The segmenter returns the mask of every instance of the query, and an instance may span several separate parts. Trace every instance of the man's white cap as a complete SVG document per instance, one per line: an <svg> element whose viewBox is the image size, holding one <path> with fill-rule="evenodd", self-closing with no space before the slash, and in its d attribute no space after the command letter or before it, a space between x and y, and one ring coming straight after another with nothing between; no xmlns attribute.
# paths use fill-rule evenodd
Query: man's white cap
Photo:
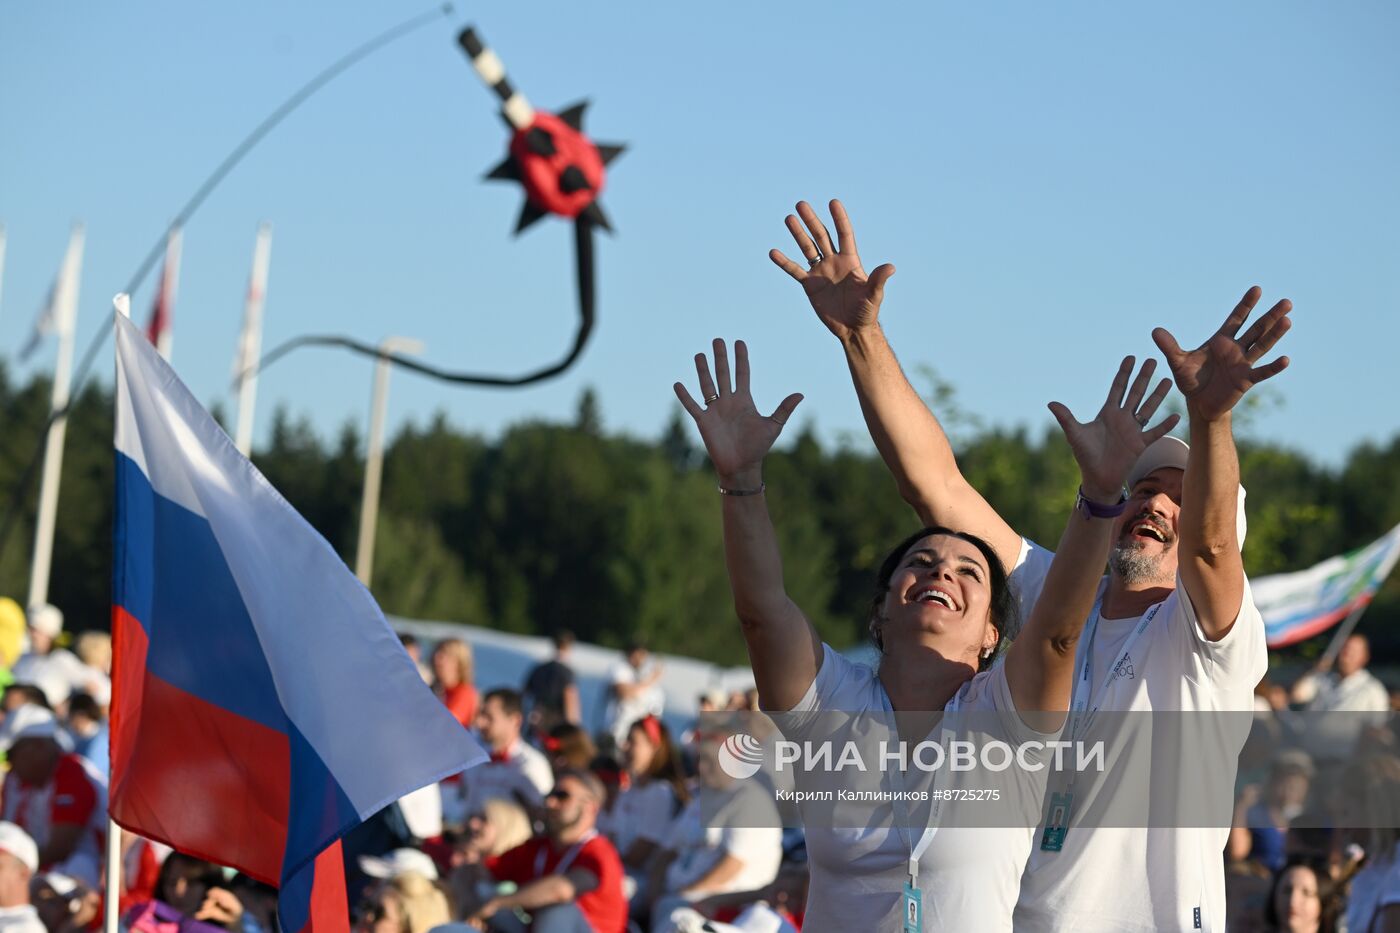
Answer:
<svg viewBox="0 0 1400 933"><path fill-rule="evenodd" d="M414 872L430 880L438 880L438 873L435 864L430 856L420 850L409 848L399 848L381 857L365 855L360 856L359 863L361 870L368 876L381 879L394 879L408 872Z"/></svg>
<svg viewBox="0 0 1400 933"><path fill-rule="evenodd" d="M29 627L51 638L56 638L63 630L64 618L63 613L56 607L46 602L29 607L27 614L27 623Z"/></svg>
<svg viewBox="0 0 1400 933"><path fill-rule="evenodd" d="M1147 447L1135 462L1128 476L1127 484L1130 489L1145 477L1156 470L1169 467L1185 470L1189 453L1189 445L1175 437L1165 435Z"/></svg>
<svg viewBox="0 0 1400 933"><path fill-rule="evenodd" d="M1175 437L1164 436L1153 443L1141 454L1130 471L1127 482L1129 489L1156 470L1164 468L1175 468L1185 471L1190 449L1187 443ZM1239 546L1243 548L1247 527L1245 512L1246 490L1240 484L1237 504L1237 535Z"/></svg>
<svg viewBox="0 0 1400 933"><path fill-rule="evenodd" d="M66 748L67 737L52 712L34 704L24 704L6 715L3 724L0 724L0 751L7 751L18 741L28 738L49 738Z"/></svg>
<svg viewBox="0 0 1400 933"><path fill-rule="evenodd" d="M35 842L27 832L13 823L6 821L0 821L0 850L13 856L28 868L31 873L38 870L38 850Z"/></svg>

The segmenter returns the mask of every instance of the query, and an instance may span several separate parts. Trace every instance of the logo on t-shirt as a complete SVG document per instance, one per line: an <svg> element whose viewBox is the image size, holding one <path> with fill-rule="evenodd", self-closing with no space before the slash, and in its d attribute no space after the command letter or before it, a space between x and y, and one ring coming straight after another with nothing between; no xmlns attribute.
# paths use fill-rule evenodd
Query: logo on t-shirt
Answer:
<svg viewBox="0 0 1400 933"><path fill-rule="evenodd" d="M1130 656L1124 656L1115 668L1114 673L1114 678L1124 677L1131 679L1135 679L1135 675Z"/></svg>

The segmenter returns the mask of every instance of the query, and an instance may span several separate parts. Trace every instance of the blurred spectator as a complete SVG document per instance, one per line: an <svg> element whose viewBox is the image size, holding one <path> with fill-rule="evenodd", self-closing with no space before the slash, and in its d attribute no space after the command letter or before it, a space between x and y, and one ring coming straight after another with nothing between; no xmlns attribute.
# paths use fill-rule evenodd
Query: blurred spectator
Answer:
<svg viewBox="0 0 1400 933"><path fill-rule="evenodd" d="M58 608L48 604L41 604L30 608L28 615L28 631L31 649L16 661L11 670L15 682L35 685L44 691L50 707L56 709L67 700L70 693L80 689L96 694L103 692L97 682L103 676L85 665L72 653L57 646L56 642L63 629L63 614Z"/></svg>
<svg viewBox="0 0 1400 933"><path fill-rule="evenodd" d="M31 902L30 891L31 879L38 868L38 851L34 841L25 831L11 822L0 822L0 933L45 933L45 928Z"/></svg>
<svg viewBox="0 0 1400 933"><path fill-rule="evenodd" d="M621 749L626 773L629 779L628 786L620 792L604 823L605 830L614 843L630 876L640 874L664 838L679 809L689 798L679 754L664 723L655 716L646 716L632 724Z"/></svg>
<svg viewBox="0 0 1400 933"><path fill-rule="evenodd" d="M109 739L108 726L101 707L96 699L86 692L76 692L69 698L67 728L72 741L74 753L90 762L99 774L107 774L109 770Z"/></svg>
<svg viewBox="0 0 1400 933"><path fill-rule="evenodd" d="M553 770L557 771L565 769L587 769L597 754L597 749L589 735L581 726L567 722L560 722L550 729L544 738L543 745Z"/></svg>
<svg viewBox="0 0 1400 933"><path fill-rule="evenodd" d="M98 631L87 631L78 636L74 645L74 652L83 664L110 678L112 657L112 643L110 633ZM103 706L109 705L103 702Z"/></svg>
<svg viewBox="0 0 1400 933"><path fill-rule="evenodd" d="M75 877L96 890L99 886L103 854L101 840L105 837L107 796L105 779L90 763L65 749L67 738L51 710L26 704L8 714L0 728L0 751L5 751L11 768L3 782L3 818L18 825L32 836L38 848L39 866L46 871L56 871Z"/></svg>
<svg viewBox="0 0 1400 933"><path fill-rule="evenodd" d="M1257 785L1249 785L1242 792L1228 843L1228 851L1231 858L1236 860L1253 859L1272 872L1282 870L1286 860L1286 837L1290 824L1305 809L1314 772L1313 764L1305 752L1295 749L1279 752L1273 761L1267 785L1261 794Z"/></svg>
<svg viewBox="0 0 1400 933"><path fill-rule="evenodd" d="M533 933L625 933L627 922L627 907L623 892L621 863L613 846L595 828L605 791L597 778L587 771L563 771L548 797L545 820L546 832L503 854L489 868L494 880L514 882L519 887L514 893L492 897L468 918L468 922L493 931L517 931L526 929L513 911L519 907L531 913Z"/></svg>
<svg viewBox="0 0 1400 933"><path fill-rule="evenodd" d="M1341 898L1336 883L1331 879L1325 860L1294 857L1275 872L1264 915L1265 930L1283 933L1335 933L1342 908Z"/></svg>
<svg viewBox="0 0 1400 933"><path fill-rule="evenodd" d="M397 849L383 857L360 856L360 868L366 875L379 880L366 891L365 901L380 908L381 921L397 914L403 933L425 933L432 928L453 920L453 911L446 895L437 885L438 873L431 858L416 848Z"/></svg>
<svg viewBox="0 0 1400 933"><path fill-rule="evenodd" d="M9 597L0 597L0 667L8 670L23 653L26 627L25 613L15 600Z"/></svg>
<svg viewBox="0 0 1400 933"><path fill-rule="evenodd" d="M461 916L471 915L497 892L496 884L482 872L481 866L490 866L499 855L528 841L532 835L530 821L524 810L515 804L499 799L487 800L481 812L470 817L463 833L451 843L449 887Z"/></svg>
<svg viewBox="0 0 1400 933"><path fill-rule="evenodd" d="M420 676L424 682L431 685L433 681L432 672L422 660L422 647L417 637L409 633L400 633L399 637L401 644L413 662Z"/></svg>
<svg viewBox="0 0 1400 933"><path fill-rule="evenodd" d="M696 756L701 789L672 824L662 845L651 861L648 888L653 900L652 928L665 926L673 910L714 895L761 888L775 881L782 859L782 833L772 794L757 781L737 781L718 767L719 742L709 739L701 743Z"/></svg>
<svg viewBox="0 0 1400 933"><path fill-rule="evenodd" d="M438 643L432 655L432 664L435 677L435 691L447 707L464 727L470 728L475 720L478 710L478 694L473 682L473 659L470 646L462 639L452 638Z"/></svg>
<svg viewBox="0 0 1400 933"><path fill-rule="evenodd" d="M280 933L277 918L279 892L277 888L240 873L229 882L229 888L237 897L244 909L242 924L242 933Z"/></svg>
<svg viewBox="0 0 1400 933"><path fill-rule="evenodd" d="M101 905L101 898L98 893L75 879L59 873L36 874L30 885L31 900L40 919L48 933L78 933L87 929L97 920Z"/></svg>
<svg viewBox="0 0 1400 933"><path fill-rule="evenodd" d="M476 720L476 727L490 755L490 760L464 773L460 787L463 799L460 815L464 818L480 811L485 801L494 798L504 798L520 804L530 813L537 812L543 801L543 796L553 785L553 771L544 755L522 740L523 718L520 695L510 688L499 688L486 693ZM444 813L450 809L445 795ZM449 793L450 784L443 792Z"/></svg>
<svg viewBox="0 0 1400 933"><path fill-rule="evenodd" d="M352 910L352 930L356 933L409 933L407 917L398 891L390 885L376 882L368 886Z"/></svg>
<svg viewBox="0 0 1400 933"><path fill-rule="evenodd" d="M1307 719L1302 735L1305 747L1319 763L1335 763L1346 759L1355 750L1358 736L1367 725L1381 725L1390 707L1389 691L1365 668L1370 660L1369 642L1362 634L1353 634L1347 638L1333 663L1325 656L1313 670L1299 679L1292 691L1293 702L1302 704L1305 713L1344 713L1353 715L1314 716Z"/></svg>
<svg viewBox="0 0 1400 933"><path fill-rule="evenodd" d="M31 684L15 683L6 686L0 701L6 714L12 712L25 704L31 704L47 709L51 709L46 694L36 686Z"/></svg>
<svg viewBox="0 0 1400 933"><path fill-rule="evenodd" d="M1350 841L1359 845L1365 854L1364 866L1352 877L1346 915L1346 929L1352 933L1400 929L1400 757L1382 753L1362 756L1348 766L1337 788L1336 800L1339 822Z"/></svg>
<svg viewBox="0 0 1400 933"><path fill-rule="evenodd" d="M531 732L544 735L560 723L580 723L582 719L579 692L574 671L568 662L575 640L572 632L560 629L552 637L555 650L555 657L534 667L526 675L522 693L528 712Z"/></svg>
<svg viewBox="0 0 1400 933"><path fill-rule="evenodd" d="M161 866L153 900L133 906L122 919L126 928L134 933L202 933L219 933L240 928L244 910L240 901L231 891L221 869L212 863L177 852L171 852Z"/></svg>
<svg viewBox="0 0 1400 933"><path fill-rule="evenodd" d="M612 736L616 748L620 748L632 723L648 714L659 716L664 712L665 693L659 685L663 670L661 665L651 660L649 651L641 643L634 643L628 648L625 662L614 666L610 673L610 694L612 701L612 711L607 732Z"/></svg>
<svg viewBox="0 0 1400 933"><path fill-rule="evenodd" d="M155 896L162 860L171 850L167 847L125 830L121 830L122 888L119 898L119 913L124 915L132 905L152 900Z"/></svg>

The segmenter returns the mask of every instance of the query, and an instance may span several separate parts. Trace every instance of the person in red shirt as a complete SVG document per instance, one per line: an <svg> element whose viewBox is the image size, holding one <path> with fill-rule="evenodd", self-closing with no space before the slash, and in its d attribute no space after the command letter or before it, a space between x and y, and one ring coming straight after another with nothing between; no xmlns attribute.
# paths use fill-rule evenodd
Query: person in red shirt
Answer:
<svg viewBox="0 0 1400 933"><path fill-rule="evenodd" d="M36 705L24 705L8 713L0 730L0 750L6 751L10 767L0 790L0 817L23 828L38 845L39 869L73 876L95 890L100 888L100 871L106 828L107 789L104 778L90 763L64 748L65 738L52 712Z"/></svg>
<svg viewBox="0 0 1400 933"><path fill-rule="evenodd" d="M432 655L432 665L435 678L434 691L457 719L464 727L471 728L476 715L478 703L478 693L473 683L473 659L470 646L462 639L452 638L438 643Z"/></svg>
<svg viewBox="0 0 1400 933"><path fill-rule="evenodd" d="M512 881L520 887L512 894L490 898L469 917L467 922L480 929L510 933L528 928L533 933L626 933L627 913L621 860L612 844L597 832L596 821L606 793L598 778L585 770L567 769L557 774L554 788L546 797L545 832L489 862L487 867L497 881ZM529 912L533 921L527 928L513 913L518 908Z"/></svg>

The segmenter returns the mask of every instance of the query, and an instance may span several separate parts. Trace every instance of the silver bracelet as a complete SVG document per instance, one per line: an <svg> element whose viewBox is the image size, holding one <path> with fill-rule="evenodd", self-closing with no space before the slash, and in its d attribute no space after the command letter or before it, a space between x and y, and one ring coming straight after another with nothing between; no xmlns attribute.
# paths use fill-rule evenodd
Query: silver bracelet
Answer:
<svg viewBox="0 0 1400 933"><path fill-rule="evenodd" d="M721 486L716 487L722 495L731 496L737 496L741 497L758 495L764 492L767 484L761 483L757 489L732 489Z"/></svg>

